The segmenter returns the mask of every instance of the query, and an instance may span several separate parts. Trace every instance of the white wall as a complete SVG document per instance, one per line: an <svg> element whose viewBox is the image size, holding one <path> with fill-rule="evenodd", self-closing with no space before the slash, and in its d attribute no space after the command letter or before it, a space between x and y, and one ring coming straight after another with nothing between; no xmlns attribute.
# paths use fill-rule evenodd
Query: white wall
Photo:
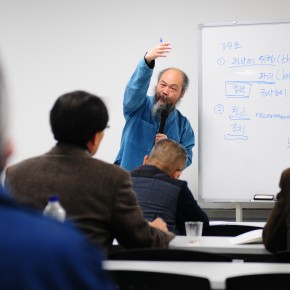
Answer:
<svg viewBox="0 0 290 290"><path fill-rule="evenodd" d="M188 117L196 133L196 144L198 140L198 24L212 22L284 20L289 18L290 2L286 0L267 1L261 0L150 0L143 1L137 0L41 0L0 0L0 50L8 85L10 101L10 132L15 146L14 155L10 160L10 164L32 156L46 152L54 143L48 120L49 111L57 97L66 92L77 89L86 90L103 97L109 109L110 117L110 129L106 131L104 140L96 157L112 163L118 151L121 134L124 123L122 112L122 97L125 86L136 65L145 52L157 44L161 35L164 41L172 42L172 52L166 59L158 59L150 93L155 85L157 71L169 66L176 66L187 72L190 79L190 87L180 106L181 112ZM183 179L187 180L194 196L198 197L198 145L194 149L193 165L183 172Z"/></svg>

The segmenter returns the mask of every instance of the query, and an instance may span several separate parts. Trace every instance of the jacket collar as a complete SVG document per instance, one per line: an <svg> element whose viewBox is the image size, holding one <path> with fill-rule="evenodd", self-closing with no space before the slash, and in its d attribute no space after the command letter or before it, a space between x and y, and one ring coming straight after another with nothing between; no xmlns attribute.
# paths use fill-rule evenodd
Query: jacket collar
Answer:
<svg viewBox="0 0 290 290"><path fill-rule="evenodd" d="M85 157L90 158L91 156L88 151L84 148L79 146L66 143L59 142L46 154L65 155L73 155L77 157Z"/></svg>

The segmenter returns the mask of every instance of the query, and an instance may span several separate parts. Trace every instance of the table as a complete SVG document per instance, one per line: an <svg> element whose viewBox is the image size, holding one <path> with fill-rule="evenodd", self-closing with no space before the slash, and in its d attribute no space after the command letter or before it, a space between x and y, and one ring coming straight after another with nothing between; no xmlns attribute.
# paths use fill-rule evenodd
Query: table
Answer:
<svg viewBox="0 0 290 290"><path fill-rule="evenodd" d="M215 290L225 289L225 280L229 277L244 275L268 273L290 273L290 264L280 263L256 263L248 262L250 263L236 262L166 262L144 261L110 261L108 260L103 262L103 268L106 270L135 270L159 272L180 274L204 277L209 279L212 289Z"/></svg>
<svg viewBox="0 0 290 290"><path fill-rule="evenodd" d="M169 248L178 248L197 251L202 251L215 253L230 254L251 254L270 255L271 253L267 251L262 243L256 244L251 244L233 245L229 242L230 237L210 236L202 236L200 242L189 244L186 236L176 236L169 244Z"/></svg>
<svg viewBox="0 0 290 290"><path fill-rule="evenodd" d="M246 261L271 261L273 258L273 254L266 249L262 243L258 244L251 244L233 245L229 242L230 237L210 236L202 236L201 241L197 243L192 244L188 244L186 236L176 236L169 244L169 248L178 248L182 249L198 251L214 253L223 254L227 254L233 259L240 259Z"/></svg>

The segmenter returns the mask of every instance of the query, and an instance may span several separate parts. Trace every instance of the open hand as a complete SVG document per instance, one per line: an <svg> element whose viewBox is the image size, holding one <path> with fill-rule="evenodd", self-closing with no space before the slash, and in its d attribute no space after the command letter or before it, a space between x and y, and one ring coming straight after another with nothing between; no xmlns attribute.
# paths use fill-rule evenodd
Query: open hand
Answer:
<svg viewBox="0 0 290 290"><path fill-rule="evenodd" d="M151 61L152 61L159 57L166 57L168 53L169 53L171 49L170 44L172 43L168 42L163 42L165 43L161 43L156 46L146 54L145 58L147 62L147 63L151 63Z"/></svg>

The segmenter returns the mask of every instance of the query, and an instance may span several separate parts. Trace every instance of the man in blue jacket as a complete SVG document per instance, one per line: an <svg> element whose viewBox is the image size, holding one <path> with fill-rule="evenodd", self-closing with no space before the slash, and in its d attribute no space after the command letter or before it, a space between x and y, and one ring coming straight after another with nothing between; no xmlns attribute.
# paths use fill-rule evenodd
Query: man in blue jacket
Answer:
<svg viewBox="0 0 290 290"><path fill-rule="evenodd" d="M147 154L144 159L144 164L131 171L133 184L133 188L136 192L138 201L142 209L145 218L150 221L157 217L161 217L167 224L169 230L179 235L185 235L185 221L202 221L206 227L210 223L207 215L200 207L188 187L187 182L179 179L180 176L185 166L187 158L186 150L178 142L168 139L163 139L156 143L149 156Z"/></svg>
<svg viewBox="0 0 290 290"><path fill-rule="evenodd" d="M175 108L184 95L189 83L187 75L182 71L176 68L169 68L164 70L159 73L157 84L154 97L149 97L147 93L155 64L155 60L159 57L165 57L171 51L170 42L159 44L146 54L139 63L134 73L129 81L125 90L123 104L123 111L126 122L122 135L120 149L115 161L115 163L128 170L131 170L137 166L142 165L144 156L150 153L151 149L157 141L167 138L174 140L183 145L187 152L188 158L186 167L192 163L192 149L195 143L195 139L193 130L187 118L180 113L181 112ZM161 116L165 109L169 114L165 123L164 131L160 132Z"/></svg>

